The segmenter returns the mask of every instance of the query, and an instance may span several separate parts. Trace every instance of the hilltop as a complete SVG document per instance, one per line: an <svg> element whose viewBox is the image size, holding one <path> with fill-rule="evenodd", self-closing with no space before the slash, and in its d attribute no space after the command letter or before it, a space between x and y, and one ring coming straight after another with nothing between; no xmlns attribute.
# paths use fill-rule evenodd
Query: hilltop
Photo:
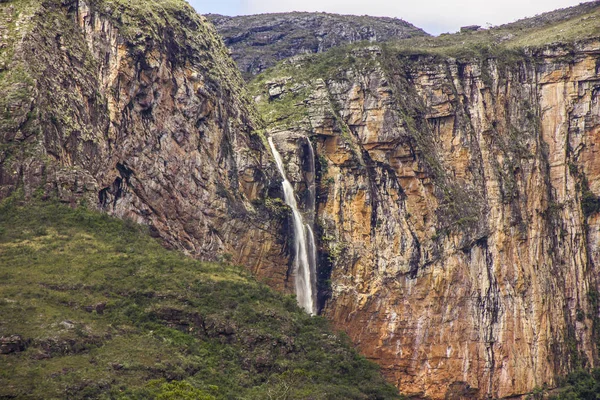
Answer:
<svg viewBox="0 0 600 400"><path fill-rule="evenodd" d="M600 35L600 1L593 1L576 6L557 10L529 18L525 18L515 22L475 31L460 32L452 34L443 34L437 37L417 37L404 40L391 41L390 45L406 54L437 54L447 57L459 57L467 55L475 55L482 50L490 51L501 50L521 51L526 48L531 49L540 48L546 46L572 46L577 42L581 43L589 39L597 39Z"/></svg>

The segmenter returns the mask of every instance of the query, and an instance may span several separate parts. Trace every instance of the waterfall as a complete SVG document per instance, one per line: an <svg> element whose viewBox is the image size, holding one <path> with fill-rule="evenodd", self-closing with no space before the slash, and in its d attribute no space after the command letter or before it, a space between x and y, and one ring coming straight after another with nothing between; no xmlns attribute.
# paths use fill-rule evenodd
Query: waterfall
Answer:
<svg viewBox="0 0 600 400"><path fill-rule="evenodd" d="M286 176L283 163L281 156L275 147L270 136L268 142L274 157L281 176L285 202L292 209L294 230L294 269L295 289L297 298L299 305L312 315L316 314L316 292L315 288L316 284L316 249L313 231L311 225L304 222L304 220L298 208L293 188ZM314 214L312 208L310 213Z"/></svg>

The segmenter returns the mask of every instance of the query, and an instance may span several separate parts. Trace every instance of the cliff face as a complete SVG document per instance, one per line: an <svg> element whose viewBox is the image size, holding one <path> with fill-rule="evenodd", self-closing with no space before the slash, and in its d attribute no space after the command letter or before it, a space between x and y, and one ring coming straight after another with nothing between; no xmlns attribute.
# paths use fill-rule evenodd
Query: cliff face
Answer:
<svg viewBox="0 0 600 400"><path fill-rule="evenodd" d="M506 397L529 393L535 386L554 385L557 377L577 367L597 364L599 219L600 169L595 149L600 129L600 41L592 40L575 45L546 47L537 51L505 53L461 60L433 55L406 55L390 48L370 47L353 49L320 79L307 75L323 70L329 61L322 58L290 62L254 82L257 100L288 163L288 177L303 191L306 137L312 141L317 155L317 209L320 250L320 299L324 314L339 328L345 330L366 356L378 362L403 393L427 398Z"/></svg>
<svg viewBox="0 0 600 400"><path fill-rule="evenodd" d="M280 60L301 54L322 52L334 47L349 43L364 41L377 42L421 36L429 36L424 31L403 20L394 18L298 12L229 17L213 14L205 16L213 23L231 51L232 56L245 76L251 77L273 66Z"/></svg>
<svg viewBox="0 0 600 400"><path fill-rule="evenodd" d="M205 259L230 258L254 269L276 265L278 274L285 275L286 258L280 253L283 240L281 219L273 216L261 202L252 201L263 197L271 182L270 160L259 135L256 114L245 93L240 76L215 30L183 1L133 2L105 1L39 2L32 0L3 2L1 27L5 40L2 46L0 81L0 109L4 113L0 123L0 199L21 188L27 197L57 195L61 201L72 203L84 202L118 216L146 224L170 246Z"/></svg>
<svg viewBox="0 0 600 400"><path fill-rule="evenodd" d="M388 378L406 394L429 398L502 397L522 395L578 367L597 366L600 322L597 265L600 254L600 166L595 147L600 137L600 49L596 3L565 19L552 20L554 25L534 24L536 31L527 37L506 29L434 39L420 37L408 44L334 49L319 57L297 57L256 78L251 85L259 111L282 156L304 213L315 214L319 249L318 294L320 310L339 328L345 330L365 355L381 364ZM27 197L56 197L69 204L83 203L147 225L169 245L204 259L224 258L243 264L274 287L291 291L289 208L283 205L280 178L264 143L260 120L224 45L207 22L179 0L148 3L142 0L44 1L0 1L0 200L21 189ZM536 44L535 50L517 50L524 42ZM317 184L315 205L309 184L314 178ZM593 33L588 40L580 40L585 29ZM483 36L498 42L481 44Z"/></svg>

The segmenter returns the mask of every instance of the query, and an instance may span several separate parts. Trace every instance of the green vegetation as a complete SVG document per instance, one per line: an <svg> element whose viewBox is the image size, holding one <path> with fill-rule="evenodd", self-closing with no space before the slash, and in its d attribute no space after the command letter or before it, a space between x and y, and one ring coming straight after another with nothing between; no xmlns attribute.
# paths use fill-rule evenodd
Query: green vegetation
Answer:
<svg viewBox="0 0 600 400"><path fill-rule="evenodd" d="M585 217L589 217L594 214L600 212L600 198L593 193L590 189L588 180L584 173L579 171L578 166L574 163L570 163L568 167L571 174L577 180L576 187L577 192L580 193L580 203L581 209Z"/></svg>
<svg viewBox="0 0 600 400"><path fill-rule="evenodd" d="M309 316L298 307L293 297L278 294L256 281L243 268L216 263L202 263L163 248L136 225L81 208L75 209L52 203L25 204L13 197L0 206L0 338L15 347L0 354L0 397L39 398L238 399L398 399L396 389L385 383L376 366L357 354L350 346L346 338L332 335L324 318Z"/></svg>
<svg viewBox="0 0 600 400"><path fill-rule="evenodd" d="M443 61L449 58L476 60L484 61L488 59L495 59L501 65L523 60L526 56L525 48L539 48L551 44L570 43L600 36L600 6L593 2L508 24L479 31L451 34L443 34L437 37L425 36L417 36L401 40L394 40L374 46L380 46L390 55L412 59L421 56L429 56L438 61ZM378 64L376 52L369 53L367 49L374 47L372 43L360 42L334 48L322 54L312 55L291 61L285 60L273 68L255 77L251 84L251 92L256 93L262 90L265 82L278 77L294 77L292 84L300 82L312 83L316 79L330 79L343 78L349 70L366 70Z"/></svg>
<svg viewBox="0 0 600 400"><path fill-rule="evenodd" d="M30 75L22 68L16 68L6 72L0 79L0 93L4 93L0 98L0 133L10 133L14 134L28 117L27 112L30 111L33 98L33 91L34 83Z"/></svg>
<svg viewBox="0 0 600 400"><path fill-rule="evenodd" d="M307 115L307 108L303 106L303 101L307 96L307 92L306 88L296 91L287 91L289 89L286 86L286 92L274 100L270 98L265 101L258 102L257 107L265 122L268 126L291 127L297 126ZM268 96L268 92L263 95Z"/></svg>
<svg viewBox="0 0 600 400"><path fill-rule="evenodd" d="M509 61L522 56L522 48L537 48L553 44L572 42L600 36L600 8L596 2L590 2L568 9L560 10L512 23L478 31L452 34L444 34L437 37L416 37L390 43L396 50L408 55L432 55L444 58L450 57L457 58L479 58L492 57Z"/></svg>
<svg viewBox="0 0 600 400"><path fill-rule="evenodd" d="M585 216L588 217L596 213L600 212L600 198L593 193L590 189L587 179L583 174L578 174L579 180L577 187L581 193L581 208Z"/></svg>
<svg viewBox="0 0 600 400"><path fill-rule="evenodd" d="M272 69L258 76L248 84L249 92L258 99L256 104L258 111L269 128L295 128L308 123L308 107L307 102L314 93L316 86L329 79L343 79L354 71L360 71L376 65L376 61L372 54L365 53L363 58L352 53L352 48L362 54L365 42L348 46L334 48L325 53L317 55L308 55L297 59L284 61ZM322 105L330 111L332 118L337 118L331 104L328 100ZM269 88L281 88L281 94L273 95L269 93ZM322 101L319 99L311 99L315 101Z"/></svg>
<svg viewBox="0 0 600 400"><path fill-rule="evenodd" d="M263 208L274 218L284 219L289 217L291 214L291 208L280 198L265 197L263 198L258 198L252 201L255 207Z"/></svg>
<svg viewBox="0 0 600 400"><path fill-rule="evenodd" d="M40 0L17 1L13 0L9 1L0 2L0 42L3 44L0 48L0 79L2 78L3 70L7 68L15 55L15 49L18 44L18 40L10 40L13 39L18 39L28 32L30 26L29 21L34 12L41 4Z"/></svg>
<svg viewBox="0 0 600 400"><path fill-rule="evenodd" d="M34 82L26 66L16 63L14 58L20 58L18 46L22 38L29 32L30 26L29 21L33 13L40 5L37 0L19 2L15 1L7 2L0 2L0 94L0 137L7 135L14 136L16 131L27 121L33 98ZM0 162L13 152L6 148L0 148Z"/></svg>
<svg viewBox="0 0 600 400"><path fill-rule="evenodd" d="M597 196L586 187L584 187L581 196L581 204L582 210L585 216L588 217L600 211L600 198Z"/></svg>
<svg viewBox="0 0 600 400"><path fill-rule="evenodd" d="M600 394L600 369L594 369L591 371L579 370L568 375L566 379L560 383L561 388L556 391L549 396L550 399L559 400L593 400L598 399L598 394Z"/></svg>
<svg viewBox="0 0 600 400"><path fill-rule="evenodd" d="M300 83L311 84L316 84L315 79L326 79L343 78L347 75L349 71L357 71L366 70L370 67L377 65L377 58L366 48L374 46L366 42L360 42L349 45L336 47L324 53L307 55L288 60L283 61L273 68L259 75L249 83L250 92L255 93L260 92L264 89L265 83L283 78L287 78L286 84L291 87Z"/></svg>

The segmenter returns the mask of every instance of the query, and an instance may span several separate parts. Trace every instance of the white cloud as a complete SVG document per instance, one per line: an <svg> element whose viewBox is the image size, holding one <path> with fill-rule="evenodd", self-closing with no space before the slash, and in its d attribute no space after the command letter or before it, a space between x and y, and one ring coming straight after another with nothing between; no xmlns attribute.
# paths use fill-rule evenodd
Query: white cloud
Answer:
<svg viewBox="0 0 600 400"><path fill-rule="evenodd" d="M298 11L320 11L344 14L349 14L397 17L405 20L434 34L448 31L452 32L458 30L461 26L474 24L484 26L488 23L496 25L514 21L526 17L530 17L540 13L579 4L581 1L565 0L504 0L500 1L468 0L434 0L412 1L402 0L397 1L381 0L360 1L356 0L245 0L242 5L244 14Z"/></svg>

